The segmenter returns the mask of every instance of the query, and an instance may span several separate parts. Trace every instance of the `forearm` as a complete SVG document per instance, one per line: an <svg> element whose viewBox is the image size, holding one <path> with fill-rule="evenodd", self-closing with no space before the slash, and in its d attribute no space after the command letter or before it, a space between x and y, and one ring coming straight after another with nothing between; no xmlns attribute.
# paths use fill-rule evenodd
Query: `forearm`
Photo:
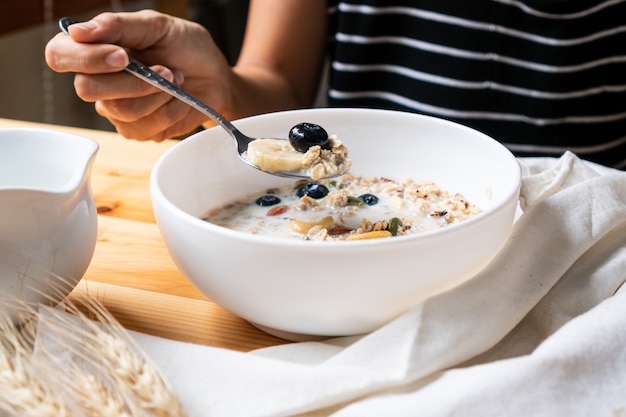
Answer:
<svg viewBox="0 0 626 417"><path fill-rule="evenodd" d="M308 103L303 100L298 98L292 87L288 81L262 68L249 66L242 68L234 68L233 80L232 85L233 90L232 94L231 113L231 118L239 118L248 116L276 111L306 107Z"/></svg>
<svg viewBox="0 0 626 417"><path fill-rule="evenodd" d="M226 111L232 119L263 113L311 106L315 97L324 60L326 45L326 2L322 0L253 0L251 4L246 35L240 58L233 69L230 94L231 100Z"/></svg>

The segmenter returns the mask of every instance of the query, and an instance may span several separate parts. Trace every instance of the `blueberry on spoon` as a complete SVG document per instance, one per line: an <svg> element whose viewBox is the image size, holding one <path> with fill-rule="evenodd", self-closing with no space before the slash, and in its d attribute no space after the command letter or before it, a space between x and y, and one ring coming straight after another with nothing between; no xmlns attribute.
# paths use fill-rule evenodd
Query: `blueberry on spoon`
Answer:
<svg viewBox="0 0 626 417"><path fill-rule="evenodd" d="M330 143L328 134L324 128L316 124L304 122L296 125L291 128L289 134L289 141L293 148L299 152L303 153L307 152L310 147L315 146L319 146L323 149L330 149Z"/></svg>

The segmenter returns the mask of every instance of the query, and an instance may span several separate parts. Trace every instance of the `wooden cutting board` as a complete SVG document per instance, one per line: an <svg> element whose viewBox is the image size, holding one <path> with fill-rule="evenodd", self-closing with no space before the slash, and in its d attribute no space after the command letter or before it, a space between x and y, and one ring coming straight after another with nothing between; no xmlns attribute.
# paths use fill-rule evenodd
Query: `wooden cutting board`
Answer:
<svg viewBox="0 0 626 417"><path fill-rule="evenodd" d="M68 299L76 301L79 294L87 294L99 300L126 329L174 340L230 349L244 352L287 342L264 333L210 301L194 299L116 285L109 284L83 279Z"/></svg>

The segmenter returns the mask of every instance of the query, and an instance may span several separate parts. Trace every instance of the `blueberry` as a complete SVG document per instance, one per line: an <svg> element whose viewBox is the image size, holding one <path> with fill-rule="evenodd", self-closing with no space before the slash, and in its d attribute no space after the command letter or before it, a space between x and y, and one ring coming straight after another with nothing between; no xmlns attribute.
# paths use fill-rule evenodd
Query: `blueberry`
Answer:
<svg viewBox="0 0 626 417"><path fill-rule="evenodd" d="M370 206L376 205L378 202L378 197L372 194L363 194L358 197L358 199L362 201L366 204Z"/></svg>
<svg viewBox="0 0 626 417"><path fill-rule="evenodd" d="M274 195L269 194L259 197L255 202L256 204L262 207L272 206L280 203L282 199Z"/></svg>
<svg viewBox="0 0 626 417"><path fill-rule="evenodd" d="M325 186L321 184L315 183L307 183L297 189L296 194L299 197L308 196L314 199L320 199L324 197L329 193L329 189Z"/></svg>
<svg viewBox="0 0 626 417"><path fill-rule="evenodd" d="M330 143L328 134L324 128L316 124L305 122L296 125L292 127L289 133L289 140L294 149L295 149L299 152L304 153L311 147L317 145L324 149L330 149Z"/></svg>

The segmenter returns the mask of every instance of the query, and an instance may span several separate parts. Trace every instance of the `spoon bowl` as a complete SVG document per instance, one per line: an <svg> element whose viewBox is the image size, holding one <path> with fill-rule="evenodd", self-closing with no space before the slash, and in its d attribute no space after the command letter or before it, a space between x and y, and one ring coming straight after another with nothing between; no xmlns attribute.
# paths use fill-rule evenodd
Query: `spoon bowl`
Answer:
<svg viewBox="0 0 626 417"><path fill-rule="evenodd" d="M210 118L226 131L234 140L236 144L239 157L242 161L258 170L277 176L295 178L310 178L309 174L305 171L266 171L254 164L246 158L245 154L249 144L253 141L261 139L271 139L269 138L253 138L244 134L231 123L228 119L211 107L181 88L164 78L148 67L135 60L131 59L125 70L133 75L184 102L193 108ZM59 27L64 34L69 35L69 26L80 22L70 17L64 17L59 20ZM330 174L317 179L337 177L343 175L348 171L349 167L342 171ZM270 138L273 139L287 141L287 139L281 138Z"/></svg>

